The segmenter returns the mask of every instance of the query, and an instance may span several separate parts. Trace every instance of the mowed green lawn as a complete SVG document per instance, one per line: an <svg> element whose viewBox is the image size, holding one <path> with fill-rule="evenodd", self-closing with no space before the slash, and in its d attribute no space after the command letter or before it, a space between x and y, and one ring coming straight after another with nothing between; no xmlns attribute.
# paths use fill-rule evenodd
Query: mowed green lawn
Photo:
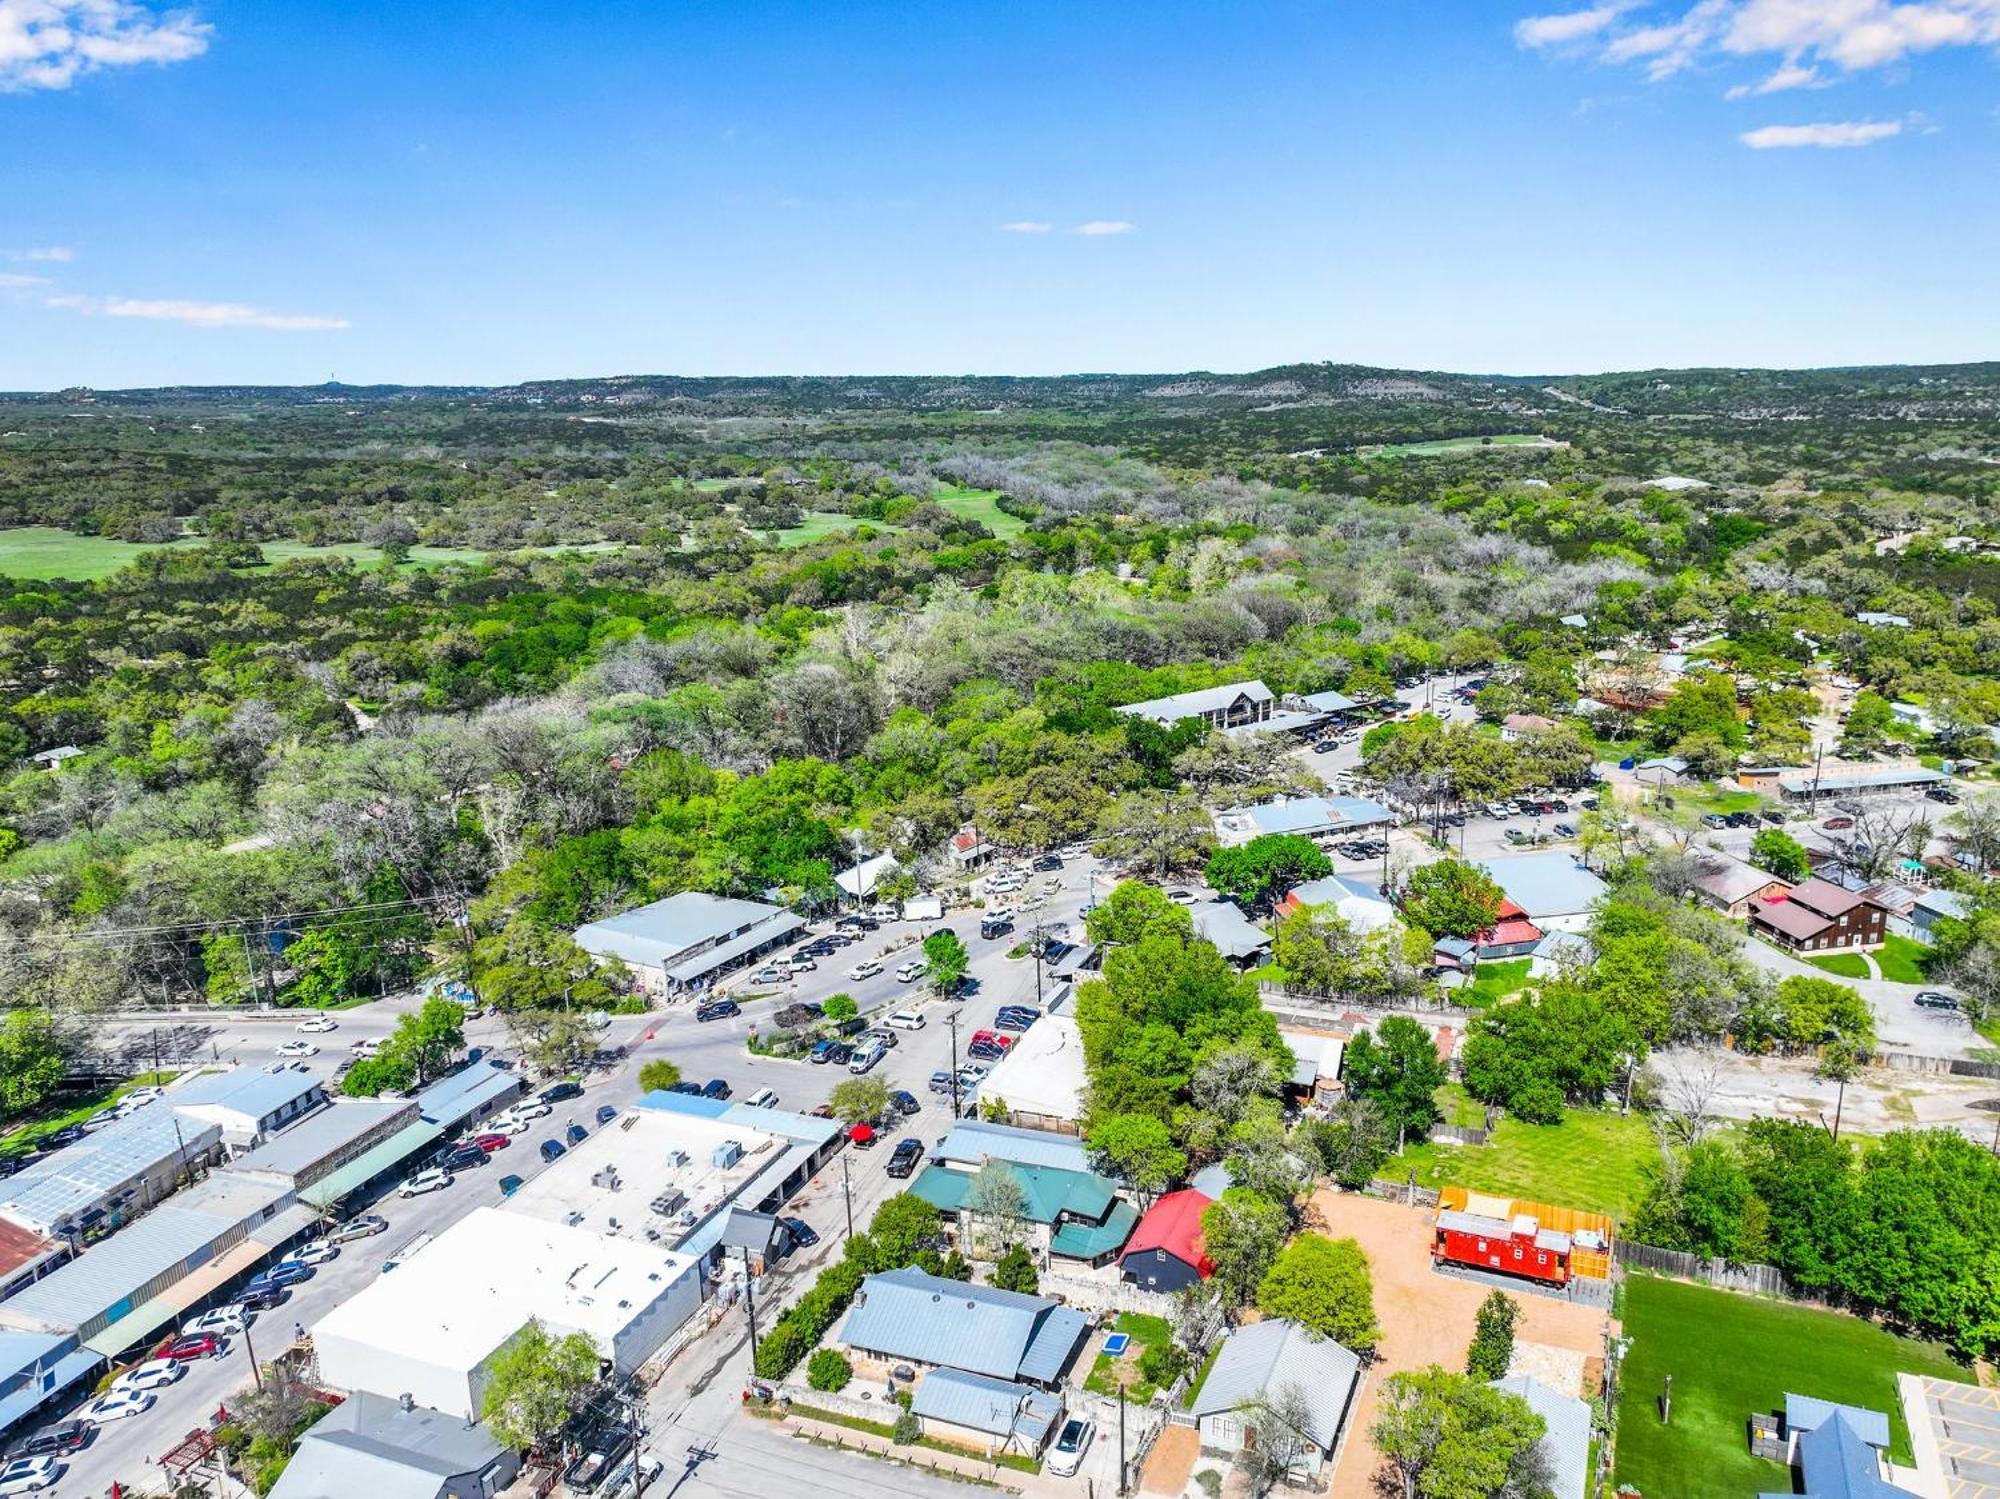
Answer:
<svg viewBox="0 0 2000 1499"><path fill-rule="evenodd" d="M1028 521L1002 511L997 504L999 497L998 491L969 489L955 486L938 488L933 497L941 507L964 518L976 521L985 526L1000 540L1010 540L1026 529Z"/></svg>
<svg viewBox="0 0 2000 1499"><path fill-rule="evenodd" d="M886 523L837 512L807 511L802 525L781 529L775 533L779 546L796 547L812 544L865 525L881 532L895 533L901 528Z"/></svg>
<svg viewBox="0 0 2000 1499"><path fill-rule="evenodd" d="M1935 952L1929 947L1904 936L1891 934L1873 956L1884 980L1898 983L1917 984L1929 981L1929 968Z"/></svg>
<svg viewBox="0 0 2000 1499"><path fill-rule="evenodd" d="M1472 452L1497 447L1551 447L1560 445L1539 434L1506 434L1489 437L1467 437L1365 447L1360 450L1366 456L1392 457L1415 456L1436 456Z"/></svg>
<svg viewBox="0 0 2000 1499"><path fill-rule="evenodd" d="M1435 1188L1455 1184L1476 1190L1608 1214L1621 1221L1630 1215L1646 1191L1644 1168L1659 1158L1653 1135L1639 1115L1621 1116L1614 1111L1569 1110L1561 1124L1543 1126L1502 1118L1487 1144L1476 1146L1422 1142L1389 1159L1376 1174L1383 1181L1406 1182L1414 1170L1418 1186Z"/></svg>
<svg viewBox="0 0 2000 1499"><path fill-rule="evenodd" d="M59 579L90 581L110 576L161 545L179 547L198 545L196 537L165 544L140 544L107 537L80 536L51 527L0 528L0 575L39 581ZM273 540L259 544L268 562L274 564L301 557L348 557L365 567L381 562L381 549L358 543L312 546L294 541ZM459 561L482 562L486 554L475 549L413 546L407 567L424 567Z"/></svg>
<svg viewBox="0 0 2000 1499"><path fill-rule="evenodd" d="M1838 978L1861 980L1873 977L1866 959L1857 954L1847 952L1806 957L1805 962Z"/></svg>
<svg viewBox="0 0 2000 1499"><path fill-rule="evenodd" d="M1616 1479L1652 1499L1739 1499L1762 1492L1790 1492L1790 1477L1781 1465L1749 1455L1745 1420L1752 1411L1780 1410L1789 1391L1885 1412L1891 1418L1894 1460L1910 1461L1909 1435L1899 1411L1894 1382L1897 1371L1966 1379L1940 1346L1896 1337L1858 1318L1636 1274L1625 1281L1622 1321L1630 1346L1622 1368L1617 1425ZM1671 1426L1659 1422L1657 1400L1670 1373L1674 1377Z"/></svg>

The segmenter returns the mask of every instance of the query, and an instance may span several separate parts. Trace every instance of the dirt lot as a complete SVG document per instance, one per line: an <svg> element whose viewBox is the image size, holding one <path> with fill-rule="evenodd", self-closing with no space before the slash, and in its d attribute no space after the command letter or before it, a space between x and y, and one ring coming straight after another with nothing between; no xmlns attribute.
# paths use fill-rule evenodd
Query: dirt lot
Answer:
<svg viewBox="0 0 2000 1499"><path fill-rule="evenodd" d="M1381 1384L1391 1374L1435 1363L1462 1370L1477 1307L1491 1288L1433 1272L1430 1261L1430 1215L1425 1211L1358 1196L1321 1192L1313 1198L1312 1210L1329 1236L1356 1238L1368 1256L1373 1270L1377 1316L1385 1332L1352 1419L1331 1489L1334 1499L1375 1499L1372 1478L1378 1462L1367 1437ZM1517 1345L1532 1343L1570 1351L1586 1360L1595 1380L1608 1318L1604 1312L1525 1290L1517 1298L1522 1314L1517 1330Z"/></svg>

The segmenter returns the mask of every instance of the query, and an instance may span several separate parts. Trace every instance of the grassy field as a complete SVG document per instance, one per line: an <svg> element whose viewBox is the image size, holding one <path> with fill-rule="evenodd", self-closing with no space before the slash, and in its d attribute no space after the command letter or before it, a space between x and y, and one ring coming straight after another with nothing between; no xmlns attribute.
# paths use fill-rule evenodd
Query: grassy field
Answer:
<svg viewBox="0 0 2000 1499"><path fill-rule="evenodd" d="M1128 1398L1141 1402L1151 1400L1156 1388L1137 1373L1138 1361L1149 1347L1167 1344L1172 1338L1171 1326L1165 1318L1140 1313L1126 1312L1118 1315L1113 1325L1113 1331L1130 1334L1131 1344L1127 1353L1116 1360L1103 1353L1098 1354L1085 1381L1085 1389L1109 1398L1117 1398L1118 1384L1113 1365L1124 1365L1129 1372L1131 1381L1127 1386Z"/></svg>
<svg viewBox="0 0 2000 1499"><path fill-rule="evenodd" d="M145 1085L162 1086L176 1076L172 1070L138 1076L120 1084L81 1095L67 1095L44 1113L25 1123L13 1127L0 1137L0 1157L19 1155L37 1148L47 1136L83 1122L136 1088Z"/></svg>
<svg viewBox="0 0 2000 1499"><path fill-rule="evenodd" d="M1502 1118L1487 1144L1475 1146L1422 1142L1389 1159L1376 1174L1382 1180L1406 1183L1413 1172L1420 1188L1458 1184L1477 1190L1606 1213L1622 1221L1635 1209L1646 1188L1644 1169L1659 1157L1652 1133L1640 1116L1572 1109L1561 1124L1542 1126Z"/></svg>
<svg viewBox="0 0 2000 1499"><path fill-rule="evenodd" d="M879 531L894 533L901 528L886 523L836 512L807 511L802 525L783 529L774 533L779 545L786 547L804 546L824 540L831 536L852 531L864 525Z"/></svg>
<svg viewBox="0 0 2000 1499"><path fill-rule="evenodd" d="M1027 521L1002 511L997 504L999 497L998 491L968 489L956 486L939 488L933 497L940 506L956 515L975 521L987 527L999 540L1010 540L1026 529Z"/></svg>
<svg viewBox="0 0 2000 1499"><path fill-rule="evenodd" d="M0 529L0 575L39 581L58 579L89 581L108 577L160 546L132 543L108 537L79 536L49 526ZM266 541L260 547L271 565L301 557L348 557L367 567L381 561L380 549L358 543L312 546L292 541ZM450 562L484 560L485 553L470 549L419 546L412 548L408 567L434 566ZM165 545L188 546L200 544L194 538Z"/></svg>
<svg viewBox="0 0 2000 1499"><path fill-rule="evenodd" d="M1835 977L1858 980L1871 978L1872 974L1866 960L1856 953L1837 953L1819 956L1808 956L1804 960L1813 966Z"/></svg>
<svg viewBox="0 0 2000 1499"><path fill-rule="evenodd" d="M1901 1339L1857 1318L1634 1274L1624 1284L1623 1327L1632 1344L1624 1364L1618 1412L1616 1478L1652 1499L1736 1499L1761 1492L1790 1492L1790 1477L1780 1465L1750 1456L1744 1422L1752 1410L1779 1410L1788 1391L1886 1412L1891 1417L1894 1460L1910 1461L1909 1434L1900 1416L1893 1377L1897 1371L1964 1379L1967 1375L1936 1345ZM1674 1376L1671 1426L1661 1426L1656 1403L1668 1374Z"/></svg>
<svg viewBox="0 0 2000 1499"><path fill-rule="evenodd" d="M1459 998L1471 1008L1484 1008L1525 988L1529 979L1533 959L1525 958L1478 963L1473 983L1459 992Z"/></svg>
<svg viewBox="0 0 2000 1499"><path fill-rule="evenodd" d="M1538 434L1508 434L1489 437L1468 437L1360 447L1361 456L1390 457L1423 456L1441 456L1474 452L1492 448L1550 448L1568 445Z"/></svg>
<svg viewBox="0 0 2000 1499"><path fill-rule="evenodd" d="M1909 938L1893 934L1888 936L1884 945L1873 954L1883 979L1896 983L1915 984L1929 982L1930 966L1934 954L1932 949Z"/></svg>
<svg viewBox="0 0 2000 1499"><path fill-rule="evenodd" d="M272 565L299 558L347 557L365 567L379 564L383 558L380 548L360 543L343 543L315 546L289 541L268 541L259 544L264 555ZM411 548L405 567L427 567L456 562L483 562L488 554L475 549L416 545Z"/></svg>

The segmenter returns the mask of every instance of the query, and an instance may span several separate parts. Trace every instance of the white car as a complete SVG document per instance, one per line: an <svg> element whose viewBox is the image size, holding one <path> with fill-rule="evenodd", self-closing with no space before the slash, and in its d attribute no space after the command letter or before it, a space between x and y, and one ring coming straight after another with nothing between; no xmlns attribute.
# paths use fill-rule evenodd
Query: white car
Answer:
<svg viewBox="0 0 2000 1499"><path fill-rule="evenodd" d="M275 1049L277 1055L290 1058L304 1058L318 1055L320 1048L312 1042L301 1040L294 1040L283 1043Z"/></svg>
<svg viewBox="0 0 2000 1499"><path fill-rule="evenodd" d="M166 1089L156 1086L148 1085L132 1089L120 1099L119 1106L127 1111L148 1105L164 1095Z"/></svg>
<svg viewBox="0 0 2000 1499"><path fill-rule="evenodd" d="M283 1257L283 1261L315 1266L337 1259L340 1253L338 1245L325 1238L311 1241Z"/></svg>
<svg viewBox="0 0 2000 1499"><path fill-rule="evenodd" d="M406 1181L399 1189L399 1197L410 1198L445 1189L452 1185L454 1178L450 1173L438 1168L433 1168L418 1173Z"/></svg>
<svg viewBox="0 0 2000 1499"><path fill-rule="evenodd" d="M128 1389L143 1392L149 1392L172 1385L182 1377L188 1367L185 1361L160 1358L143 1363L117 1377L112 1383L110 1390Z"/></svg>
<svg viewBox="0 0 2000 1499"><path fill-rule="evenodd" d="M77 1411L74 1419L97 1424L101 1424L131 1416L142 1414L154 1405L156 1398L151 1392L135 1389L118 1390L114 1389Z"/></svg>
<svg viewBox="0 0 2000 1499"><path fill-rule="evenodd" d="M380 1050L383 1043L380 1038L361 1038L350 1043L350 1050L362 1057L370 1057Z"/></svg>
<svg viewBox="0 0 2000 1499"><path fill-rule="evenodd" d="M516 1104L506 1111L507 1115L517 1120L528 1121L551 1115L553 1111L553 1106L538 1100L528 1100Z"/></svg>
<svg viewBox="0 0 2000 1499"><path fill-rule="evenodd" d="M321 1034L333 1032L338 1029L338 1022L331 1017L322 1015L309 1018L298 1023L295 1028L298 1032L308 1034Z"/></svg>
<svg viewBox="0 0 2000 1499"><path fill-rule="evenodd" d="M1095 1434L1094 1422L1080 1417L1072 1417L1067 1420L1044 1462L1045 1471L1058 1476L1072 1476L1076 1474L1090 1446Z"/></svg>
<svg viewBox="0 0 2000 1499"><path fill-rule="evenodd" d="M13 1461L0 1468L0 1495L10 1495L40 1491L54 1486L63 1467L54 1455L42 1454Z"/></svg>
<svg viewBox="0 0 2000 1499"><path fill-rule="evenodd" d="M847 977L851 980L859 981L879 975L882 971L881 963L872 960L866 960L847 971Z"/></svg>
<svg viewBox="0 0 2000 1499"><path fill-rule="evenodd" d="M900 983L910 983L922 977L927 970L927 964L919 959L903 963L896 971L895 976Z"/></svg>
<svg viewBox="0 0 2000 1499"><path fill-rule="evenodd" d="M889 1015L882 1024L897 1029L914 1031L923 1029L926 1023L924 1017L918 1012L911 1010L900 1010Z"/></svg>
<svg viewBox="0 0 2000 1499"><path fill-rule="evenodd" d="M181 1327L182 1337L208 1333L221 1337L241 1334L245 1330L247 1318L241 1307L225 1306L198 1315L187 1320Z"/></svg>
<svg viewBox="0 0 2000 1499"><path fill-rule="evenodd" d="M513 1137L527 1133L533 1127L532 1121L509 1114L502 1114L489 1119L482 1127L483 1131Z"/></svg>

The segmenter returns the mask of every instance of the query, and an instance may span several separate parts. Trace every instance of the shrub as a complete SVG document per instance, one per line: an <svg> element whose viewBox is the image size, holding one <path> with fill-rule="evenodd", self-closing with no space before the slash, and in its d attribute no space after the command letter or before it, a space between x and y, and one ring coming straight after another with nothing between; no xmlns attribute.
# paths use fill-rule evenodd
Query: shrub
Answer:
<svg viewBox="0 0 2000 1499"><path fill-rule="evenodd" d="M808 1381L812 1389L829 1392L838 1392L850 1382L853 1372L851 1363L842 1353L830 1348L823 1348L814 1354L808 1364Z"/></svg>
<svg viewBox="0 0 2000 1499"><path fill-rule="evenodd" d="M1139 1372L1145 1381L1162 1390L1169 1388L1186 1371L1192 1357L1176 1344L1167 1342L1149 1345L1138 1360Z"/></svg>
<svg viewBox="0 0 2000 1499"><path fill-rule="evenodd" d="M892 1429L892 1441L898 1444L907 1445L916 1443L922 1436L922 1427L920 1421L909 1409L905 1408L900 1411Z"/></svg>

